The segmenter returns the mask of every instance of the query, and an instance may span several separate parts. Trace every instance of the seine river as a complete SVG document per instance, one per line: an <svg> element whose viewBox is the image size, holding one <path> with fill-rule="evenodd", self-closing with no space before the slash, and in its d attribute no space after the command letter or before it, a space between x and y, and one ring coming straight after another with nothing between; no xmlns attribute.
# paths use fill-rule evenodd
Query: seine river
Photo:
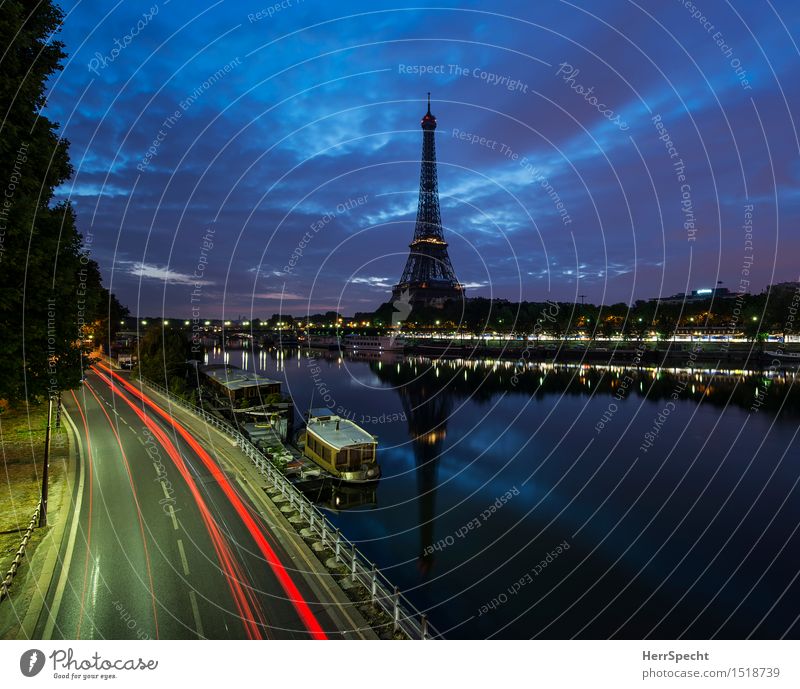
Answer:
<svg viewBox="0 0 800 689"><path fill-rule="evenodd" d="M796 373L608 367L542 364L517 368L514 362L473 362L384 357L373 361L295 351L227 354L228 362L279 380L294 399L299 416L310 407L330 407L378 436L382 478L375 489L338 494L341 509L331 509L331 519L422 609L428 610L433 624L449 638L730 638L800 637L800 583L796 578L800 545L800 444L797 438L800 404Z"/></svg>

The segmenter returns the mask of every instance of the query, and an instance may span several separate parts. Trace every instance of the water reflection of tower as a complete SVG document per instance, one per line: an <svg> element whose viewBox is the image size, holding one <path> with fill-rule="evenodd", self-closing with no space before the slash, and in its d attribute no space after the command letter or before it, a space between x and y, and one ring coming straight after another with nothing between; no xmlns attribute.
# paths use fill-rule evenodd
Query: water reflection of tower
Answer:
<svg viewBox="0 0 800 689"><path fill-rule="evenodd" d="M432 368L417 377L410 365L396 367L373 367L373 371L383 380L395 386L399 394L406 417L415 457L417 479L420 531L420 550L418 566L423 575L431 570L434 560L433 549L436 512L436 495L438 483L438 466L447 432L447 420L452 408L452 395L446 388L446 383L436 377Z"/></svg>

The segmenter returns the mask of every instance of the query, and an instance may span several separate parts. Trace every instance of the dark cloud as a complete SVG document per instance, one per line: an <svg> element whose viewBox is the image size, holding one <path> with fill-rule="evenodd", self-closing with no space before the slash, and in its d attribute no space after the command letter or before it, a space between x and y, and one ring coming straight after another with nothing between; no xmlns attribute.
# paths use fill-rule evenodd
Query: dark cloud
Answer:
<svg viewBox="0 0 800 689"><path fill-rule="evenodd" d="M379 304L402 269L415 215L425 91L433 91L443 217L458 277L477 295L569 299L580 293L595 301L625 301L723 282L736 288L745 256L741 229L745 203L754 204L755 242L752 289L797 276L800 165L796 125L798 52L787 28L798 25L797 3L707 3L709 30L682 4L504 2L500 14L487 2L458 3L459 9L392 9L390 3L293 1L277 11L271 3L225 2L203 7L175 2L109 4L89 0L63 3L67 15L62 33L71 59L51 85L48 109L70 141L76 177L60 191L74 200L82 229L93 234L93 251L122 300L146 313L188 314L193 276L208 228L215 228L200 284L206 316L268 316L281 306L293 313L330 307L350 312ZM686 169L681 181L653 119L659 117ZM696 240L684 227L681 184L688 184ZM312 234L289 272L285 268L306 234Z"/></svg>

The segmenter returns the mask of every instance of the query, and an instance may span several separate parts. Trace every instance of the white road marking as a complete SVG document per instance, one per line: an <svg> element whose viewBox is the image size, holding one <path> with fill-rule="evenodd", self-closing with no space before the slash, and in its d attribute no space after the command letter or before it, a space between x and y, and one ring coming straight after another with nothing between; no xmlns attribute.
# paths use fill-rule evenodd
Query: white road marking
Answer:
<svg viewBox="0 0 800 689"><path fill-rule="evenodd" d="M203 628L201 621L195 592L191 589L189 593L190 602L194 619L196 631L201 638L205 638Z"/></svg>
<svg viewBox="0 0 800 689"><path fill-rule="evenodd" d="M167 505L169 512L169 514L172 520L173 524L173 527L176 531L179 528L177 520L175 515L175 511L172 505Z"/></svg>
<svg viewBox="0 0 800 689"><path fill-rule="evenodd" d="M181 539L177 539L177 543L184 573L187 577L190 573L188 563L185 552L183 544Z"/></svg>
<svg viewBox="0 0 800 689"><path fill-rule="evenodd" d="M66 409L61 409L66 420L71 426L78 445L76 456L79 467L79 477L76 501L74 506L72 524L70 528L69 538L64 558L62 562L61 572L56 589L52 606L49 611L49 617L43 633L43 639L51 639L54 628L67 582L71 560L73 555L79 522L84 489L85 476L83 446L80 434L75 424Z"/></svg>

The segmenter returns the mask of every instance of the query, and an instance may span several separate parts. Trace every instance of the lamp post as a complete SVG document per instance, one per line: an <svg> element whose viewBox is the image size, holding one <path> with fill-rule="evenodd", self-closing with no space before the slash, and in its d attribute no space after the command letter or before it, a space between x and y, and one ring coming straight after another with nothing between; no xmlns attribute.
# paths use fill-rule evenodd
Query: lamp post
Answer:
<svg viewBox="0 0 800 689"><path fill-rule="evenodd" d="M53 401L52 397L48 397L48 407L43 466L42 478L41 501L41 508L39 518L39 528L44 527L47 523L48 482L51 421Z"/></svg>

